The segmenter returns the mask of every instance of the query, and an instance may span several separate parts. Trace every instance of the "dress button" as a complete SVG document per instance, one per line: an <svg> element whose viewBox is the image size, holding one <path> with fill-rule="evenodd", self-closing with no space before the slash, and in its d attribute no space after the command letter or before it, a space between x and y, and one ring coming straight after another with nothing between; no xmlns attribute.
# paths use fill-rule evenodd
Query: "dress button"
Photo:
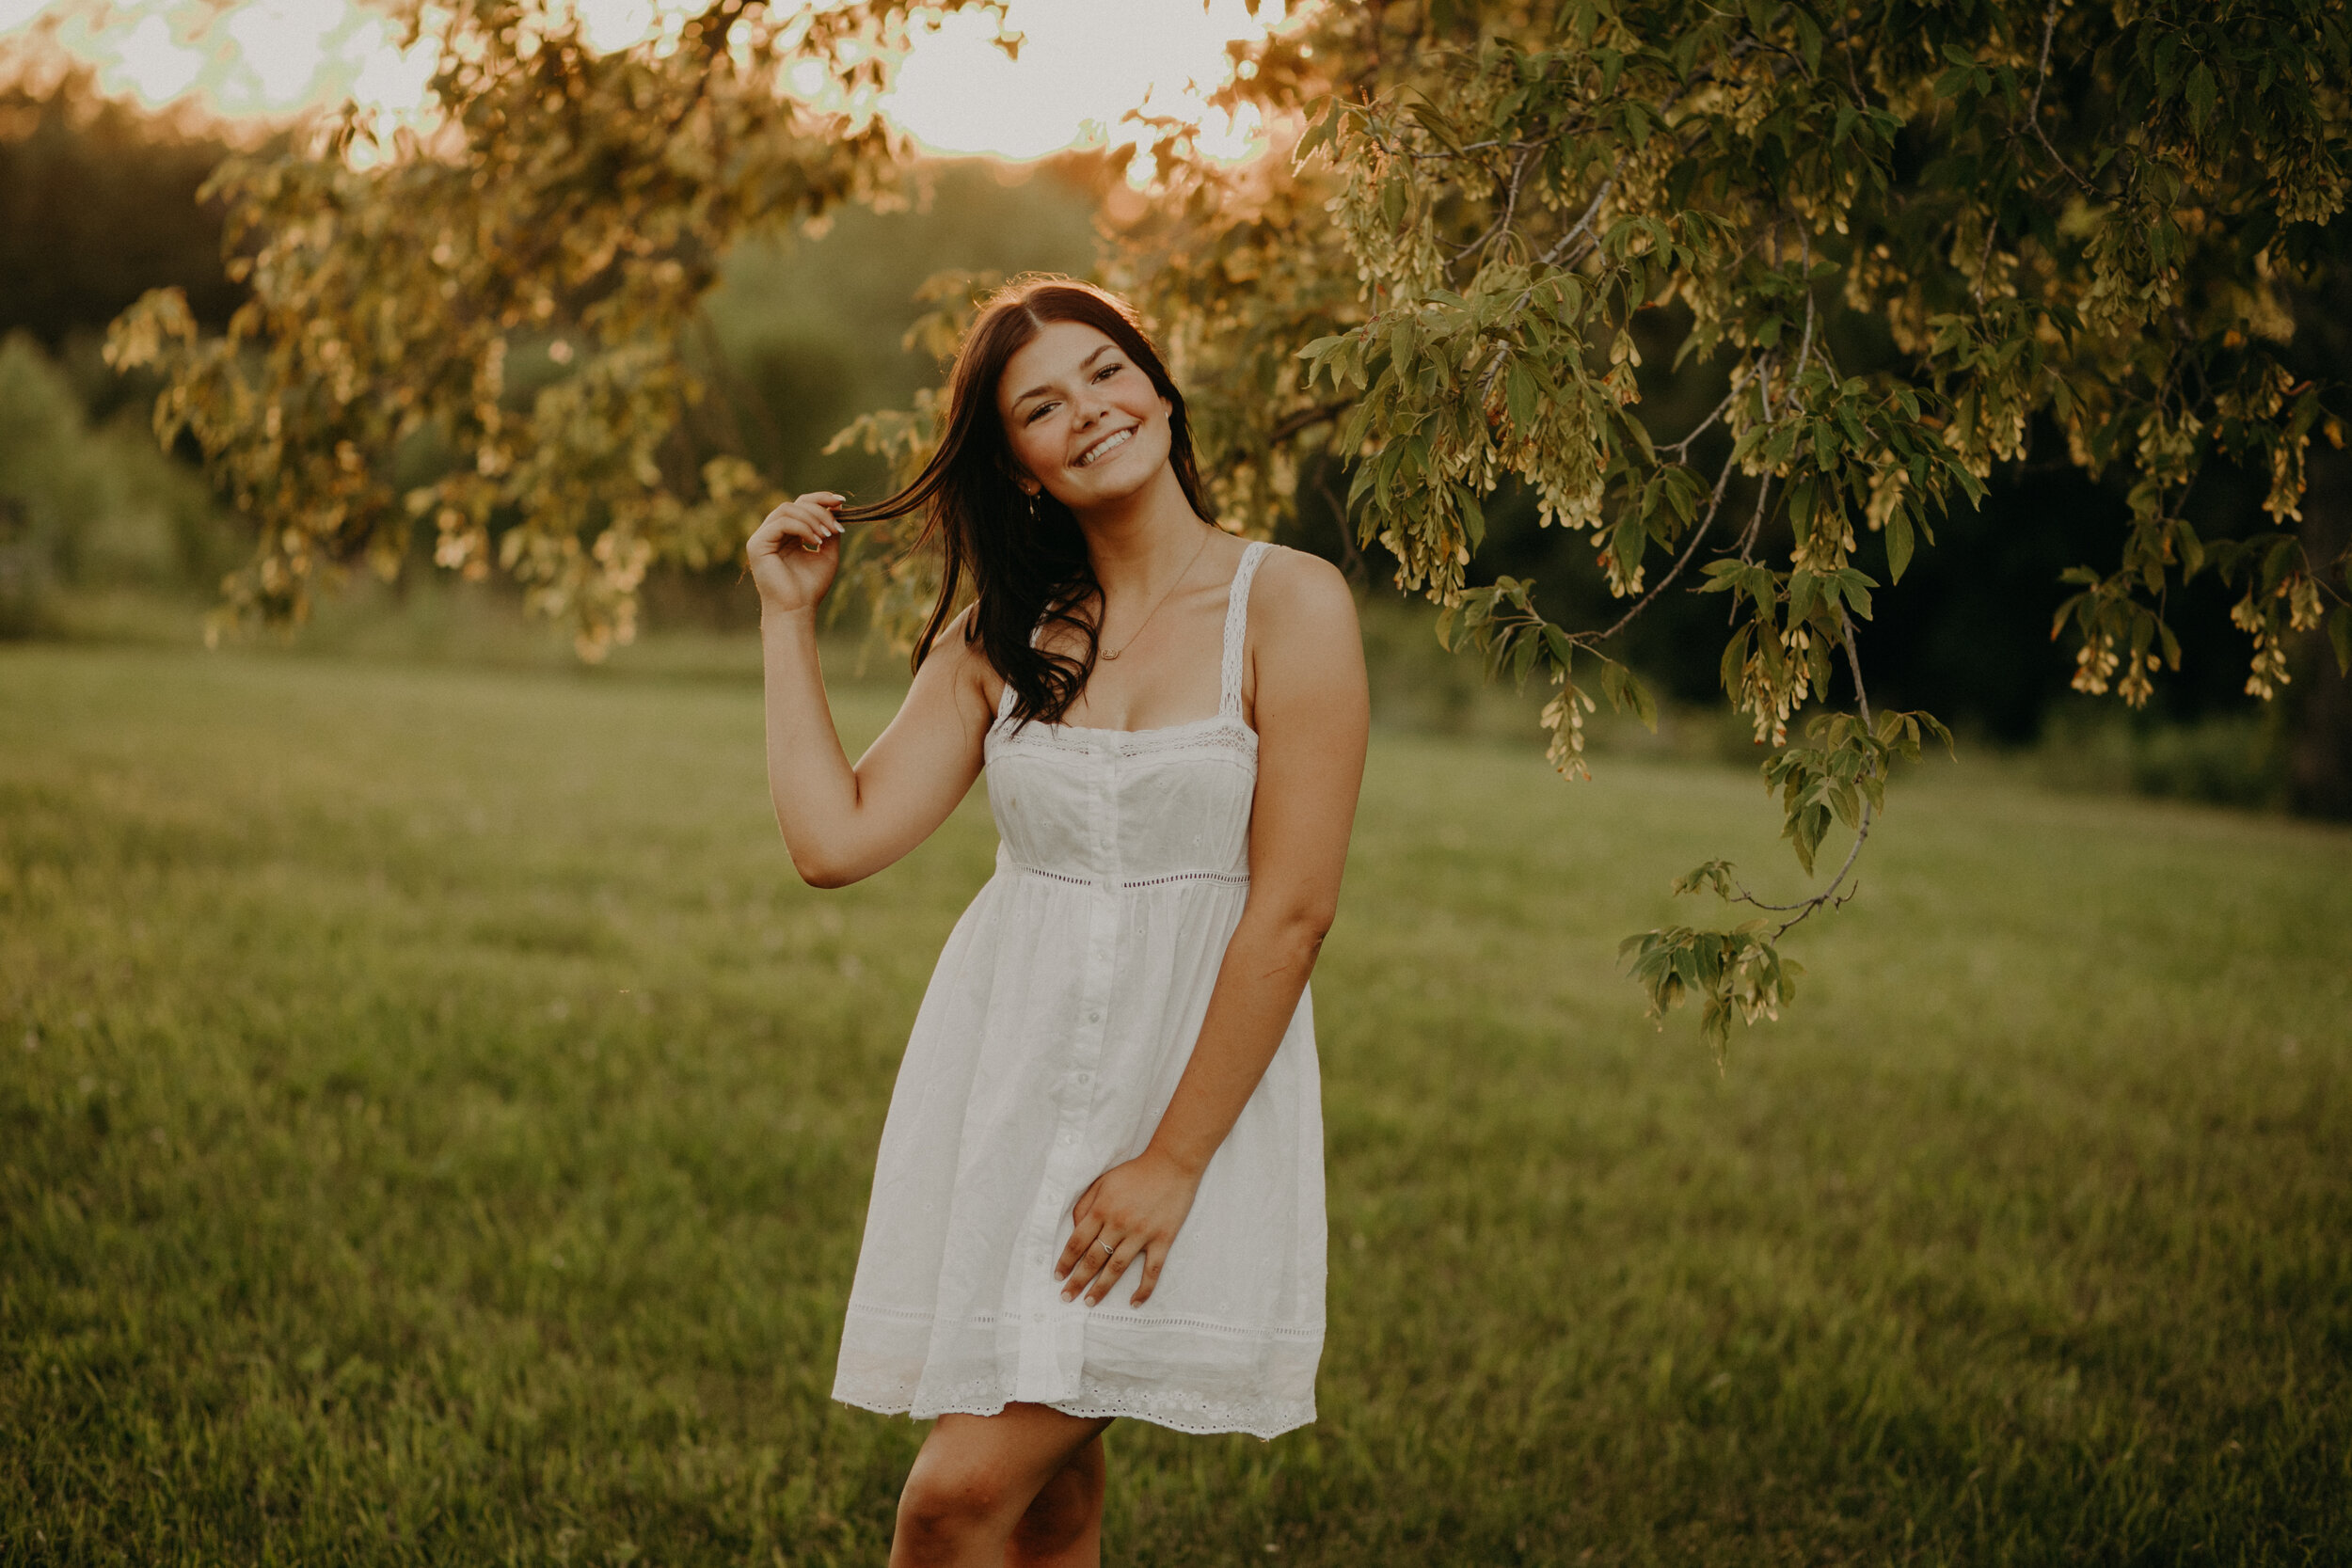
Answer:
<svg viewBox="0 0 2352 1568"><path fill-rule="evenodd" d="M1075 1076L1075 1082L1082 1086L1090 1084L1091 1076L1089 1072L1080 1071Z"/></svg>
<svg viewBox="0 0 2352 1568"><path fill-rule="evenodd" d="M1102 1015L1098 1009L1088 1013L1088 1022L1100 1022Z"/></svg>
<svg viewBox="0 0 2352 1568"><path fill-rule="evenodd" d="M1059 1140L1060 1146L1069 1147L1075 1141L1073 1134L1065 1132L1060 1135Z"/></svg>

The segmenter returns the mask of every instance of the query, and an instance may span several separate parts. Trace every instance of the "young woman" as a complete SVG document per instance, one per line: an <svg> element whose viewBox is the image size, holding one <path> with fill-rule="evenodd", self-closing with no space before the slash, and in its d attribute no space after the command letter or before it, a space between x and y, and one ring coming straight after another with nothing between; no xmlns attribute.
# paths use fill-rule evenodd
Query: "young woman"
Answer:
<svg viewBox="0 0 2352 1568"><path fill-rule="evenodd" d="M1324 1312L1325 1237L1318 1078L1306 984L1334 911L1366 747L1367 694L1353 602L1341 575L1320 560L1228 535L1207 515L1180 391L1120 301L1092 288L1052 278L1012 286L985 306L958 356L939 453L905 493L869 509L819 491L777 507L747 545L763 608L769 768L777 817L796 869L815 886L842 886L892 864L941 824L986 765L1000 843L996 870L950 935L917 1016L889 1111L838 1363L835 1398L878 1412L935 1418L900 1499L892 1564L1097 1563L1104 1472L1102 1432L1123 1415L1191 1432L1274 1434L1310 1421ZM920 507L946 548L946 576L903 708L854 767L837 740L820 682L815 610L835 574L843 525Z"/></svg>

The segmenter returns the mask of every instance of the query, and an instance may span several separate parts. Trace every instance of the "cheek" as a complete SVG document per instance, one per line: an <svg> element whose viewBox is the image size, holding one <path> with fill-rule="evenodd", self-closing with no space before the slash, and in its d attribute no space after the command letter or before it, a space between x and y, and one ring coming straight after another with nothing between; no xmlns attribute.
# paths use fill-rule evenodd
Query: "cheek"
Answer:
<svg viewBox="0 0 2352 1568"><path fill-rule="evenodd" d="M1043 426L1051 425L1049 419L1033 425L1009 423L1005 426L1008 449L1019 464L1034 474L1044 460L1041 454L1046 444L1041 439Z"/></svg>

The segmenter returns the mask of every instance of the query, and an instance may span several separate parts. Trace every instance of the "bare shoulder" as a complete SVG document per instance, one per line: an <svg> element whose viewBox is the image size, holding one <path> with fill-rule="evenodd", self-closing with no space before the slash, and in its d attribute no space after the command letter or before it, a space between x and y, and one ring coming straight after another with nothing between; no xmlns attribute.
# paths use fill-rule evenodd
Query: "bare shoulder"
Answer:
<svg viewBox="0 0 2352 1568"><path fill-rule="evenodd" d="M967 604L942 627L916 678L937 682L993 709L1002 684L978 640L968 635L974 608Z"/></svg>
<svg viewBox="0 0 2352 1568"><path fill-rule="evenodd" d="M1247 700L1253 723L1263 736L1270 731L1323 734L1329 724L1360 723L1368 698L1361 638L1353 593L1344 576L1332 564L1306 552L1278 547L1263 559L1251 594Z"/></svg>
<svg viewBox="0 0 2352 1568"><path fill-rule="evenodd" d="M1312 554L1279 546L1265 555L1250 586L1253 631L1285 644L1343 636L1351 647L1358 638L1355 596L1344 576L1335 565Z"/></svg>

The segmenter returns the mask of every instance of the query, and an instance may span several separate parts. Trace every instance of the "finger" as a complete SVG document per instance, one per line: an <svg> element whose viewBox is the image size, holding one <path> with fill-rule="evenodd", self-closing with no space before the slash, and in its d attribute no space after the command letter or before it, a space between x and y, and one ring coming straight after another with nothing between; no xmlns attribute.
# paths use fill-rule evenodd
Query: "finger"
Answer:
<svg viewBox="0 0 2352 1568"><path fill-rule="evenodd" d="M845 530L825 507L804 500L781 503L769 515L754 537L753 544L755 549L764 536L770 548L780 547L783 537L794 537L805 547L820 547L825 541L840 535Z"/></svg>
<svg viewBox="0 0 2352 1568"><path fill-rule="evenodd" d="M1089 1249L1093 1246L1103 1228L1100 1221L1089 1224L1082 1222L1073 1231L1057 1261L1055 1272L1057 1278L1067 1276L1074 1266L1082 1260Z"/></svg>
<svg viewBox="0 0 2352 1568"><path fill-rule="evenodd" d="M1122 1242L1097 1276L1085 1303L1089 1307L1099 1305L1134 1261L1144 1250L1142 1243L1131 1239Z"/></svg>
<svg viewBox="0 0 2352 1568"><path fill-rule="evenodd" d="M781 507L767 516L746 542L746 558L755 561L762 554L774 554L787 546L787 540L805 546L807 542L796 527L793 517Z"/></svg>
<svg viewBox="0 0 2352 1568"><path fill-rule="evenodd" d="M837 521L826 506L813 502L803 501L789 504L789 510L798 531L806 538L812 538L819 542L838 537L845 531L844 525Z"/></svg>
<svg viewBox="0 0 2352 1568"><path fill-rule="evenodd" d="M785 515L780 508L766 515L747 540L747 552L754 554L774 548L786 527Z"/></svg>
<svg viewBox="0 0 2352 1568"><path fill-rule="evenodd" d="M1130 1305L1139 1307L1149 1299L1156 1288L1166 1259L1166 1247L1147 1247L1137 1285L1131 1298Z"/></svg>
<svg viewBox="0 0 2352 1568"><path fill-rule="evenodd" d="M803 551L818 552L835 543L840 531L837 526L827 522L809 522L797 519L786 530L787 536L795 539Z"/></svg>
<svg viewBox="0 0 2352 1568"><path fill-rule="evenodd" d="M846 503L847 498L836 493L826 491L809 493L800 499L800 502L809 513L813 522L829 534L837 537L845 531L846 527L834 514Z"/></svg>
<svg viewBox="0 0 2352 1568"><path fill-rule="evenodd" d="M1100 1276L1115 1256L1116 1243L1108 1237L1098 1235L1093 1243L1085 1250L1066 1279L1062 1293L1065 1300L1074 1299Z"/></svg>

